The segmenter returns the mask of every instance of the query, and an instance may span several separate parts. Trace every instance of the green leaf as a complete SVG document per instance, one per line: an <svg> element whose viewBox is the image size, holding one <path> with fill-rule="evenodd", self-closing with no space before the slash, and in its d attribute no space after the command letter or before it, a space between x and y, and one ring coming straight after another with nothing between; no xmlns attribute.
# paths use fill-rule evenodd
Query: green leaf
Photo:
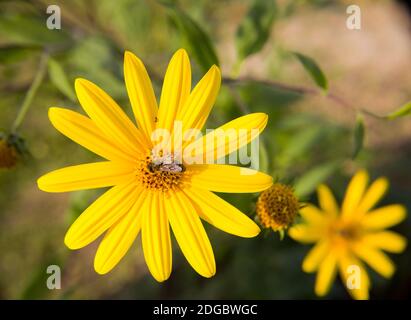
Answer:
<svg viewBox="0 0 411 320"><path fill-rule="evenodd" d="M63 43L67 44L69 40L68 34L61 30L49 30L46 25L46 20L22 15L10 15L8 16L2 16L0 20L0 35L3 42L15 45L27 45L50 46Z"/></svg>
<svg viewBox="0 0 411 320"><path fill-rule="evenodd" d="M121 69L122 65L119 60L113 58L115 55L115 51L111 44L106 38L99 36L90 36L77 43L75 47L71 50L67 56L67 65L69 65L72 78L77 77L83 77L99 85L100 87L105 89L113 98L118 100L127 98L126 92L124 88L124 83L118 72Z"/></svg>
<svg viewBox="0 0 411 320"><path fill-rule="evenodd" d="M340 161L336 162L333 162L320 165L310 170L296 180L294 186L296 195L300 198L305 197L312 193L316 189L318 185L324 182L337 170L340 165Z"/></svg>
<svg viewBox="0 0 411 320"><path fill-rule="evenodd" d="M397 118L407 116L411 114L411 101L409 102L408 102L404 105L398 109L385 116L386 119L393 120Z"/></svg>
<svg viewBox="0 0 411 320"><path fill-rule="evenodd" d="M361 114L360 113L357 117L354 129L354 146L353 150L352 159L355 159L359 153L362 149L364 144L365 132L365 130L363 118Z"/></svg>
<svg viewBox="0 0 411 320"><path fill-rule="evenodd" d="M300 53L296 52L292 52L294 56L298 59L304 68L314 81L319 87L326 91L328 90L328 82L324 74L317 63L311 58Z"/></svg>
<svg viewBox="0 0 411 320"><path fill-rule="evenodd" d="M276 0L255 0L248 12L245 18L239 26L236 33L236 44L239 57L241 60L254 53L260 51L269 38L274 20L277 12Z"/></svg>
<svg viewBox="0 0 411 320"><path fill-rule="evenodd" d="M200 26L200 25L182 10L170 2L159 2L168 9L168 13L175 23L183 38L188 51L193 56L204 71L207 71L213 65L219 65L217 54L211 40L207 34Z"/></svg>
<svg viewBox="0 0 411 320"><path fill-rule="evenodd" d="M69 80L68 80L63 68L59 62L51 58L48 62L48 71L50 78L51 82L56 86L56 88L68 98L72 101L76 101L76 97Z"/></svg>

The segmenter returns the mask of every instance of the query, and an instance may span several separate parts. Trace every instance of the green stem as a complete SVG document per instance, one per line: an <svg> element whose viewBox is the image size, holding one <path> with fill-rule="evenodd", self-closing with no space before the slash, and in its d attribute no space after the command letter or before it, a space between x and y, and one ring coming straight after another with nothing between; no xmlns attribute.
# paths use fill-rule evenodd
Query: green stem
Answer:
<svg viewBox="0 0 411 320"><path fill-rule="evenodd" d="M37 72L29 89L25 97L18 113L14 122L12 126L11 133L15 133L23 121L29 109L32 104L33 99L43 79L46 72L48 59L49 59L49 53L43 53L40 62Z"/></svg>
<svg viewBox="0 0 411 320"><path fill-rule="evenodd" d="M359 111L362 113L372 117L376 119L380 119L379 120L383 119L387 119L387 117L381 116L373 113L365 109L360 109Z"/></svg>

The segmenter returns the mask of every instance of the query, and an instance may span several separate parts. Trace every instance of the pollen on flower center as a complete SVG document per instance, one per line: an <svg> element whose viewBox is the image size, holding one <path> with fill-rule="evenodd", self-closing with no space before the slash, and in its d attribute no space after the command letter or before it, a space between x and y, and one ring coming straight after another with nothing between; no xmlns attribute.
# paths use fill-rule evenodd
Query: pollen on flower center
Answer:
<svg viewBox="0 0 411 320"><path fill-rule="evenodd" d="M181 183L181 179L185 170L184 165L176 160L172 154L168 153L167 154L155 155L152 152L139 162L136 174L139 181L148 189L164 191L174 188Z"/></svg>
<svg viewBox="0 0 411 320"><path fill-rule="evenodd" d="M278 183L275 183L272 187L261 193L256 204L256 211L259 219L262 225L267 228L271 228L276 231L283 230L292 224L298 213L300 205L298 200L294 194L292 188L286 185Z"/></svg>

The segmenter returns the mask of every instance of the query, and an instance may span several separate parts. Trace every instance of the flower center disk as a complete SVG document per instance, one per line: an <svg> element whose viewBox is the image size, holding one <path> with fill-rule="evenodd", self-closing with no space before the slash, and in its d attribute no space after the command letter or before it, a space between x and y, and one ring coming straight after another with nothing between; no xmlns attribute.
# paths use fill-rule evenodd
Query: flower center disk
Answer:
<svg viewBox="0 0 411 320"><path fill-rule="evenodd" d="M291 225L298 213L300 205L298 200L294 194L292 188L286 185L278 183L275 183L272 187L261 193L256 204L256 209L258 217L263 227L267 228L271 228L276 231L285 229Z"/></svg>
<svg viewBox="0 0 411 320"><path fill-rule="evenodd" d="M359 227L352 224L344 225L339 224L335 225L331 225L330 229L331 235L335 238L337 242L343 240L341 241L347 242L354 241L359 239L361 235L361 231Z"/></svg>
<svg viewBox="0 0 411 320"><path fill-rule="evenodd" d="M138 179L143 185L146 188L151 190L166 191L173 189L181 183L181 179L184 173L185 169L182 163L181 163L170 153L155 155L152 153L139 162L136 174Z"/></svg>

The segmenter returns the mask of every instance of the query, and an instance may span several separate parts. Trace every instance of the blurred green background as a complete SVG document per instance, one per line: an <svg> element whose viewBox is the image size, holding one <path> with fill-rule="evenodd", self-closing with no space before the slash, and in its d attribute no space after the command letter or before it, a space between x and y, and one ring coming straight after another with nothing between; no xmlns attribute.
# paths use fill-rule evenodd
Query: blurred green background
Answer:
<svg viewBox="0 0 411 320"><path fill-rule="evenodd" d="M183 46L188 50L193 66L193 82L197 81L212 63L219 63L224 75L223 86L206 128L213 128L245 113L262 111L269 114L269 123L261 139L260 169L283 181L294 184L302 200L316 202L315 187L321 182L328 182L340 200L350 176L359 168L368 168L373 178L384 174L391 180L391 190L382 203L403 203L411 209L411 118L403 117L393 120L381 119L375 116L389 114L411 98L411 15L398 1L361 1L362 30L348 30L345 24L348 1L183 0L177 1L131 0L14 1L0 0L0 131L8 132L46 54L50 56L42 80L18 133L24 140L29 151L13 169L0 169L0 299L192 298L197 299L313 299L314 275L302 273L301 262L309 248L286 238L281 242L277 233L264 232L254 239L237 238L206 226L216 255L217 273L213 279L203 279L191 269L174 243L173 274L167 282L159 284L148 274L139 239L121 263L108 275L98 276L92 268L97 242L79 251L70 251L63 244L64 234L70 224L103 190L49 195L37 190L36 179L44 173L65 166L95 160L95 156L58 133L47 120L47 109L53 105L80 110L73 92L73 82L76 77L84 77L103 87L129 114L130 108L123 80L122 67L124 50L131 50L146 63L158 96L168 61L175 50ZM370 271L373 282L370 298L405 298L411 295L411 256L409 248L403 254L391 256L397 265L397 272L391 280L385 280ZM253 217L256 195L221 195L244 212ZM62 267L62 290L46 289L46 269L51 263ZM61 30L50 30L46 28L47 6L55 4L61 8ZM348 295L338 279L327 298L348 299ZM410 237L410 218L395 230Z"/></svg>

